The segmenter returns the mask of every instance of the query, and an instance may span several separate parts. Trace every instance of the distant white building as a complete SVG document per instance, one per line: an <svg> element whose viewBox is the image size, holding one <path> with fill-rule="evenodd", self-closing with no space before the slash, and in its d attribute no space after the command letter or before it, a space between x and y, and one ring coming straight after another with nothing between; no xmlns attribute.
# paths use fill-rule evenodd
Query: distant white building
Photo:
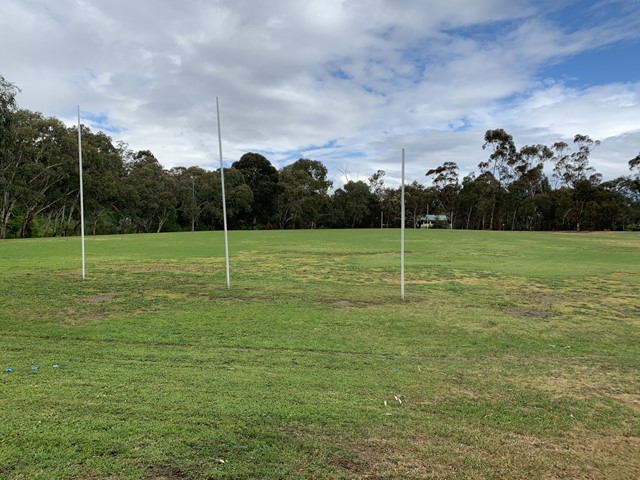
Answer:
<svg viewBox="0 0 640 480"><path fill-rule="evenodd" d="M425 215L419 218L420 228L450 228L450 224L449 219L446 215Z"/></svg>

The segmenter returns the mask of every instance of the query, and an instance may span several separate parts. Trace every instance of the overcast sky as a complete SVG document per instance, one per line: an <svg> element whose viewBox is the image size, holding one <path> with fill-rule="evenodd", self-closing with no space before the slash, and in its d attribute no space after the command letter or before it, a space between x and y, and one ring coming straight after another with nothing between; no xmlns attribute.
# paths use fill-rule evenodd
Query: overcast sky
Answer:
<svg viewBox="0 0 640 480"><path fill-rule="evenodd" d="M304 157L323 161L337 187L348 179L364 180L379 168L386 171L389 185L399 184L401 147L406 149L407 180L429 184L425 171L446 161L456 161L464 176L489 154L481 149L485 130L503 128L513 135L516 145L570 141L577 132L603 141L592 155L592 164L606 179L629 174L627 162L640 152L640 0L571 1L467 0L0 0L0 74L20 87L19 105L74 124L76 104L80 104L83 122L129 144L133 149L150 149L165 167L198 165L208 169L219 167L215 98L220 99L224 159L227 167L247 151L262 153L278 168Z"/></svg>

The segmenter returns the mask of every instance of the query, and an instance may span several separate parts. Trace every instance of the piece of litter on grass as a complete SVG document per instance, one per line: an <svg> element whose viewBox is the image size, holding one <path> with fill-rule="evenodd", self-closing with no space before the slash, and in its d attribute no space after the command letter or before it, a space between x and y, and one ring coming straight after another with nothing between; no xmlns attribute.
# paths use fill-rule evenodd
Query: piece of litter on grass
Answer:
<svg viewBox="0 0 640 480"><path fill-rule="evenodd" d="M223 459L217 459L217 462L221 464L225 464L227 462Z"/></svg>
<svg viewBox="0 0 640 480"><path fill-rule="evenodd" d="M55 365L54 363L52 367L55 369L58 369L59 367L60 366L56 363Z"/></svg>
<svg viewBox="0 0 640 480"><path fill-rule="evenodd" d="M387 401L385 399L384 401L384 406L387 407L388 405Z"/></svg>
<svg viewBox="0 0 640 480"><path fill-rule="evenodd" d="M31 368L32 371L37 371L39 367L35 365L32 365Z"/></svg>
<svg viewBox="0 0 640 480"><path fill-rule="evenodd" d="M13 369L11 368L6 368L5 372L6 371L8 373L12 373L13 371Z"/></svg>
<svg viewBox="0 0 640 480"><path fill-rule="evenodd" d="M400 396L396 395L394 395L394 399L401 404L402 404L402 400Z"/></svg>

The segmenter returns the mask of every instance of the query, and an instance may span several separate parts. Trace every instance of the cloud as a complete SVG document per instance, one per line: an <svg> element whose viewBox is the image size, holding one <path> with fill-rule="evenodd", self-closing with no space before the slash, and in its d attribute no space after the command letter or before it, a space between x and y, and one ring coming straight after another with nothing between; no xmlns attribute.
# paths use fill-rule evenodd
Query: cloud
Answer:
<svg viewBox="0 0 640 480"><path fill-rule="evenodd" d="M399 150L407 148L408 178L424 182L424 170L446 161L456 161L467 174L486 156L481 147L485 129L506 128L520 145L544 140L550 143L582 133L604 141L593 157L594 166L607 177L626 174L626 158L638 154L638 67L629 59L628 80L602 84L590 82L588 70L569 85L561 76L563 62L580 55L639 43L640 9L625 1L598 2L501 0L429 2L414 0L275 0L268 2L253 0L184 1L60 0L56 2L7 0L0 21L0 41L12 47L0 51L1 74L21 87L20 105L74 123L74 106L79 103L87 120L137 149L150 149L165 166L198 165L214 169L218 163L215 99L220 98L224 157L229 164L248 151L263 152L278 168L302 155L325 162L338 187L347 171L363 180L378 169L386 170L391 183L399 178Z"/></svg>

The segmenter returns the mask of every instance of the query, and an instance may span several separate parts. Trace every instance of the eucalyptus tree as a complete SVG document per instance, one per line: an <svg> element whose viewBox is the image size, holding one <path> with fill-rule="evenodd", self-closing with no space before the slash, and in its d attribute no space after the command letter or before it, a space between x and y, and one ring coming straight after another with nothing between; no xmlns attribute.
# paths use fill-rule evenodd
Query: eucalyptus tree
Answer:
<svg viewBox="0 0 640 480"><path fill-rule="evenodd" d="M6 80L4 76L0 74L0 132L5 131L10 123L12 115L17 108L16 97L20 90L15 84ZM0 135L0 141L4 138Z"/></svg>
<svg viewBox="0 0 640 480"><path fill-rule="evenodd" d="M120 197L120 189L126 174L125 167L125 159L122 154L123 145L114 145L112 139L103 132L93 132L83 124L82 129L83 168L83 181L85 213L92 235L96 234L99 222L106 217L116 214Z"/></svg>
<svg viewBox="0 0 640 480"><path fill-rule="evenodd" d="M371 214L376 202L376 197L370 190L368 185L362 181L349 181L343 187L336 190L332 198L334 209L334 221L341 218L343 222L337 222L336 226L344 226L352 228L371 226L372 221Z"/></svg>
<svg viewBox="0 0 640 480"><path fill-rule="evenodd" d="M486 130L484 138L483 150L488 149L492 152L487 161L479 162L478 167L482 173L490 172L498 181L503 188L513 179L513 166L517 157L517 151L512 136L503 129Z"/></svg>
<svg viewBox="0 0 640 480"><path fill-rule="evenodd" d="M576 134L573 141L574 149L571 153L569 147L565 142L559 142L553 145L556 153L553 157L555 164L553 171L555 175L562 185L572 188L579 182L583 180L588 180L594 183L598 183L602 179L589 164L589 159L591 152L602 143L598 140L592 140L588 135Z"/></svg>
<svg viewBox="0 0 640 480"><path fill-rule="evenodd" d="M479 174L473 183L474 188L478 190L478 200L475 206L479 219L479 227L483 230L487 229L492 229L502 224L501 211L496 212L496 203L501 204L506 193L500 187L498 180L489 172Z"/></svg>
<svg viewBox="0 0 640 480"><path fill-rule="evenodd" d="M541 213L537 210L536 196L550 189L549 183L544 171L544 163L553 157L552 149L544 145L537 145L527 145L521 148L512 161L514 177L507 189L508 193L506 197L511 211L510 222L512 230L523 228L529 230L541 223Z"/></svg>
<svg viewBox="0 0 640 480"><path fill-rule="evenodd" d="M463 178L459 198L459 210L463 220L459 223L466 229L484 229L486 217L482 215L482 203L484 199L482 188L482 182L478 180L473 172ZM488 176L493 180L493 176L489 174Z"/></svg>
<svg viewBox="0 0 640 480"><path fill-rule="evenodd" d="M254 200L253 193L249 185L247 184L243 175L237 168L224 168L226 210L228 226L230 228L236 228L240 226L241 219L251 212L252 206ZM218 228L223 228L223 219L221 181L220 169L217 169L211 177L213 184L213 209L210 211L214 214L215 224Z"/></svg>
<svg viewBox="0 0 640 480"><path fill-rule="evenodd" d="M73 167L74 149L75 143L60 120L52 117L46 118L40 113L22 109L14 112L6 137L7 141L3 149L2 181L4 214L3 219L3 230L6 236L6 222L13 213L18 212L20 224L19 235L23 237L29 236L31 223L35 217L61 203L64 197L64 182L66 172Z"/></svg>
<svg viewBox="0 0 640 480"><path fill-rule="evenodd" d="M11 125L16 109L17 111L16 96L19 91L18 87L0 75L0 190L1 194L0 199L0 239L6 238L7 232L7 226L15 207L16 201L15 193L12 189L12 186L16 180L16 176L19 169L16 163L18 160L9 150L11 132Z"/></svg>
<svg viewBox="0 0 640 480"><path fill-rule="evenodd" d="M629 169L633 172L634 172L636 176L635 181L636 188L640 193L640 152L636 157L630 160L629 161Z"/></svg>
<svg viewBox="0 0 640 480"><path fill-rule="evenodd" d="M631 228L636 228L640 229L640 180L632 177L618 177L618 178L602 183L601 187L614 193L618 200L619 211L617 220L622 229Z"/></svg>
<svg viewBox="0 0 640 480"><path fill-rule="evenodd" d="M245 154L237 161L232 164L232 168L237 169L244 177L246 183L252 191L253 199L250 212L248 212L249 223L254 230L258 224L264 225L272 223L275 219L277 203L277 198L280 191L278 172L268 159L262 155L250 152Z"/></svg>
<svg viewBox="0 0 640 480"><path fill-rule="evenodd" d="M123 209L129 217L136 232L142 232L161 231L165 223L176 210L176 198L173 178L166 172L152 153L148 150L141 150L134 154L131 162L126 165L127 174L123 183L122 196L120 202L125 205Z"/></svg>
<svg viewBox="0 0 640 480"><path fill-rule="evenodd" d="M288 226L306 228L316 228L323 212L328 210L330 202L328 191L332 184L327 178L328 173L327 169L321 162L304 158L301 158L295 162L282 168L279 173L279 183L281 187L281 192L278 197L279 228L284 228Z"/></svg>
<svg viewBox="0 0 640 480"><path fill-rule="evenodd" d="M439 202L444 212L449 218L450 224L453 229L459 197L460 190L458 169L458 165L454 162L447 161L441 165L427 171L425 175L432 178L432 182L438 193Z"/></svg>
<svg viewBox="0 0 640 480"><path fill-rule="evenodd" d="M200 221L202 207L206 199L207 189L204 183L205 170L199 167L174 167L167 172L174 180L175 192L177 204L178 223L183 228L187 227L192 230L195 230Z"/></svg>
<svg viewBox="0 0 640 480"><path fill-rule="evenodd" d="M600 183L602 176L595 172L594 168L589 165L589 157L594 148L600 145L600 141L591 139L588 135L576 134L573 140L573 150L564 141L554 144L555 155L551 158L555 163L553 170L554 175L561 185L560 190L567 189L566 196L570 196L572 202L562 202L564 211L562 215L563 223L571 222L573 228L580 230L585 214L585 209L592 200L594 190L591 187Z"/></svg>
<svg viewBox="0 0 640 480"><path fill-rule="evenodd" d="M496 209L498 200L506 190L506 187L513 177L513 173L512 168L517 155L517 151L512 136L503 129L486 130L484 138L483 150L488 149L492 152L486 161L480 162L478 166L482 174L493 176L496 182L490 182L486 184L496 187L490 192L491 204L491 210L489 222L490 229L493 229L495 224Z"/></svg>
<svg viewBox="0 0 640 480"><path fill-rule="evenodd" d="M384 194L384 195L380 201L380 206L383 216L383 226L388 227L399 227L401 224L401 188L386 188Z"/></svg>
<svg viewBox="0 0 640 480"><path fill-rule="evenodd" d="M429 190L423 185L415 181L405 185L405 217L407 220L409 226L416 228L419 226L421 217L426 214L429 195ZM398 209L402 203L398 201ZM398 192L402 192L399 188Z"/></svg>
<svg viewBox="0 0 640 480"><path fill-rule="evenodd" d="M374 202L372 215L380 218L380 228L384 227L385 218L385 212L383 206L385 197L389 192L386 187L384 177L387 173L383 170L379 169L368 178L370 192L374 195L375 202Z"/></svg>

